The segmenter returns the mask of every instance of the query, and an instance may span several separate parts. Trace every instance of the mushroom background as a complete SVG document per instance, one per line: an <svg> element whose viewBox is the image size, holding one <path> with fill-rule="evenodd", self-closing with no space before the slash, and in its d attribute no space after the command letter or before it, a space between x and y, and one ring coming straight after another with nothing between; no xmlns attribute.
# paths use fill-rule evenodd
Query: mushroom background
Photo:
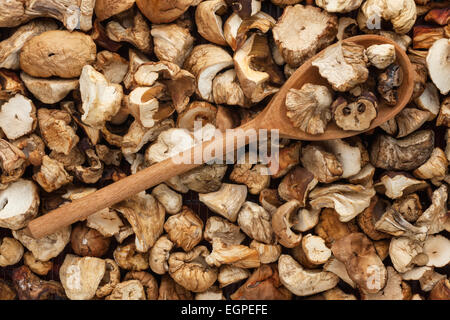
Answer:
<svg viewBox="0 0 450 320"><path fill-rule="evenodd" d="M450 61L450 8L445 1L402 0L396 1L378 0L307 0L179 0L169 1L149 0L43 0L31 1L0 2L0 228L0 300L89 299L121 300L264 299L377 300L450 299L450 173ZM30 220L208 139L215 129L224 130L237 127L258 114L300 64L331 44L351 36L367 33L384 35L406 50L415 70L414 94L409 104L395 118L373 130L348 139L314 142L280 139L279 171L266 175L269 165L249 162L250 152L246 152L242 163L233 165L207 164L172 179L37 241L21 231ZM331 120L350 130L363 130L376 115L377 99L395 102L395 89L401 79L391 47L355 48L347 45L333 53L354 69L343 84L325 70L330 86L319 89L310 86L291 92L290 117L308 132L321 132ZM371 25L375 8L381 9L379 27ZM201 134L195 131L194 121L201 121L204 126ZM318 64L326 70L331 62L325 59ZM73 16L73 6L80 8L80 16ZM348 122L347 115L355 116L358 123Z"/></svg>

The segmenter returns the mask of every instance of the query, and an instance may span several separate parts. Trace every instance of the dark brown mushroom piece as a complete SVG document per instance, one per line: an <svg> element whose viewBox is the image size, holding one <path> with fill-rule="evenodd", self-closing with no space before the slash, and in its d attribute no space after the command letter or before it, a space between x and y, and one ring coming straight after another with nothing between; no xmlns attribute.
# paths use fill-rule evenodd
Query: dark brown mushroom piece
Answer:
<svg viewBox="0 0 450 320"><path fill-rule="evenodd" d="M377 89L379 93L384 100L388 105L392 106L396 105L398 99L398 95L397 88L400 87L403 81L403 72L401 68L398 64L392 64L383 72L378 76L378 84Z"/></svg>
<svg viewBox="0 0 450 320"><path fill-rule="evenodd" d="M83 222L74 227L71 234L71 246L76 255L82 256L101 257L108 251L110 244L110 238L104 237L101 233L94 229L87 227Z"/></svg>
<svg viewBox="0 0 450 320"><path fill-rule="evenodd" d="M16 294L14 291L4 280L0 279L0 301L5 300L13 300L16 298Z"/></svg>

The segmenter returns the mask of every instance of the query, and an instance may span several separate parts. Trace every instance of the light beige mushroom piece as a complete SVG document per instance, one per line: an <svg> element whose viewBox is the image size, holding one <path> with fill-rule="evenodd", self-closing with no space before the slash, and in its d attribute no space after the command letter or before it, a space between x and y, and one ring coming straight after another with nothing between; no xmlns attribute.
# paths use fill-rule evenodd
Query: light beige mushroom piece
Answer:
<svg viewBox="0 0 450 320"><path fill-rule="evenodd" d="M444 235L433 235L428 237L425 241L423 247L423 251L428 257L427 266L440 267L444 267L450 263L450 240L443 236Z"/></svg>
<svg viewBox="0 0 450 320"><path fill-rule="evenodd" d="M320 265L326 263L331 256L332 252L325 244L325 241L321 237L310 234L308 234L303 237L301 242L302 250L305 254L305 256L309 263L316 265Z"/></svg>
<svg viewBox="0 0 450 320"><path fill-rule="evenodd" d="M226 300L221 289L218 287L214 285L215 286L212 286L204 292L198 293L195 296L195 300Z"/></svg>
<svg viewBox="0 0 450 320"><path fill-rule="evenodd" d="M213 267L208 263L209 251L205 246L199 246L186 253L182 252L178 252L171 254L168 261L169 267L169 274L174 280L174 281L188 290L194 292L203 292L212 286L212 285L217 279L218 272L217 268Z"/></svg>
<svg viewBox="0 0 450 320"><path fill-rule="evenodd" d="M307 133L314 135L324 133L326 127L332 116L331 106L332 102L332 94L328 88L324 86L307 83L302 86L301 89L290 89L286 96L286 100L287 116L291 121L294 126Z"/></svg>
<svg viewBox="0 0 450 320"><path fill-rule="evenodd" d="M207 241L212 243L214 239L219 239L223 242L230 244L240 244L245 239L245 235L241 232L239 226L236 225L223 218L216 216L210 216L206 222L206 225L204 231L204 239Z"/></svg>
<svg viewBox="0 0 450 320"><path fill-rule="evenodd" d="M196 90L197 95L202 99L209 102L214 102L212 87L213 79L220 71L233 65L233 59L228 52L218 46L210 44L196 45L184 62L184 69L192 73L196 78L197 85Z"/></svg>
<svg viewBox="0 0 450 320"><path fill-rule="evenodd" d="M146 160L151 164L155 163L160 162L192 147L193 147L195 141L193 136L188 130L181 128L172 128L161 132L158 136L157 141L148 148L146 152Z"/></svg>
<svg viewBox="0 0 450 320"><path fill-rule="evenodd" d="M181 210L182 206L182 196L168 187L166 184L160 184L152 190L152 195L163 205L165 209L168 214L176 214Z"/></svg>
<svg viewBox="0 0 450 320"><path fill-rule="evenodd" d="M115 286L111 294L104 299L106 300L146 300L145 290L142 284L139 280L129 280L120 283Z"/></svg>
<svg viewBox="0 0 450 320"><path fill-rule="evenodd" d="M96 46L90 36L80 32L71 32L64 30L47 31L27 41L20 52L20 67L22 71L33 77L42 78L48 78L54 76L62 78L76 78L80 76L83 66L92 64L96 58Z"/></svg>
<svg viewBox="0 0 450 320"><path fill-rule="evenodd" d="M169 239L167 235L163 235L156 241L154 245L150 250L149 259L149 263L151 270L157 274L162 275L166 273L169 269L167 261L169 260L170 252L175 244Z"/></svg>
<svg viewBox="0 0 450 320"><path fill-rule="evenodd" d="M365 49L365 53L371 65L375 66L378 69L385 69L396 60L395 47L391 44L384 44L380 45L373 45Z"/></svg>
<svg viewBox="0 0 450 320"><path fill-rule="evenodd" d="M181 247L184 251L188 252L194 248L202 239L203 223L199 216L195 213L187 206L183 206L183 207L180 213L170 216L167 220L164 225L164 229L167 233L169 238L177 247Z"/></svg>
<svg viewBox="0 0 450 320"><path fill-rule="evenodd" d="M383 193L388 197L392 199L397 199L419 190L421 190L427 187L428 183L422 180L415 179L409 175L402 173L392 172L388 172L381 177L379 182L374 185L375 188L378 192Z"/></svg>
<svg viewBox="0 0 450 320"><path fill-rule="evenodd" d="M123 222L115 211L108 208L99 211L89 216L86 220L87 226L90 228L96 229L98 231L105 237L110 237L119 233L122 226L124 226Z"/></svg>
<svg viewBox="0 0 450 320"><path fill-rule="evenodd" d="M324 9L328 12L335 12L344 13L352 11L358 9L363 1L361 0L316 0L316 5Z"/></svg>
<svg viewBox="0 0 450 320"><path fill-rule="evenodd" d="M105 261L101 259L92 257L78 257L71 254L67 254L59 271L61 282L69 299L74 300L88 300L94 297L98 287L105 273Z"/></svg>
<svg viewBox="0 0 450 320"><path fill-rule="evenodd" d="M363 167L359 173L355 175L348 178L350 183L354 184L369 185L373 185L373 177L375 173L375 167L371 164L369 163Z"/></svg>
<svg viewBox="0 0 450 320"><path fill-rule="evenodd" d="M271 214L267 212L264 208L250 201L246 201L242 206L239 212L237 221L242 231L248 235L251 239L262 242L266 244L272 244L274 241L274 235L271 222Z"/></svg>
<svg viewBox="0 0 450 320"><path fill-rule="evenodd" d="M224 72L219 74L214 78L213 83L213 92L214 102L217 104L222 104L235 105L245 107L248 103L237 77L236 70L230 69Z"/></svg>
<svg viewBox="0 0 450 320"><path fill-rule="evenodd" d="M428 292L432 290L441 280L446 278L446 275L441 274L432 270L427 270L419 280L420 287L422 291Z"/></svg>
<svg viewBox="0 0 450 320"><path fill-rule="evenodd" d="M208 0L206 1L202 1L197 7L195 13L195 21L199 34L208 41L216 44L225 46L227 44L225 40L222 25L222 20L220 15L227 12L227 5L224 0Z"/></svg>
<svg viewBox="0 0 450 320"><path fill-rule="evenodd" d="M128 71L129 66L129 62L118 54L110 51L105 50L98 53L96 61L94 65L93 65L96 70L104 74L107 80L112 83L121 83Z"/></svg>
<svg viewBox="0 0 450 320"><path fill-rule="evenodd" d="M425 265L427 262L427 256L423 254L423 249L421 243L413 239L406 237L400 237L391 239L389 250L389 255L394 267L398 272L403 273L412 270L415 265Z"/></svg>
<svg viewBox="0 0 450 320"><path fill-rule="evenodd" d="M435 148L432 153L429 159L422 165L413 171L413 174L417 177L421 179L427 179L431 180L434 184L438 184L444 179L448 172L449 163L443 150L439 148Z"/></svg>
<svg viewBox="0 0 450 320"><path fill-rule="evenodd" d="M329 271L309 270L305 269L289 255L284 254L280 256L278 263L278 270L281 283L294 294L298 296L308 296L334 288L339 281L339 277Z"/></svg>
<svg viewBox="0 0 450 320"><path fill-rule="evenodd" d="M114 115L119 111L123 94L123 90L120 84L109 83L103 75L95 70L91 65L85 65L80 77L80 90L82 102L83 102L82 107L83 114L81 120L86 124L95 128L101 129L105 124L105 122L111 120Z"/></svg>
<svg viewBox="0 0 450 320"><path fill-rule="evenodd" d="M131 91L129 95L126 96L124 100L125 104L130 112L137 121L139 121L142 126L146 128L152 128L156 122L155 118L159 109L159 102L157 98L148 95L151 89L147 87L137 87Z"/></svg>
<svg viewBox="0 0 450 320"><path fill-rule="evenodd" d="M149 268L148 253L143 253L137 252L135 243L131 243L127 244L124 244L117 246L113 253L114 260L118 264L120 268L127 270L134 271L141 271L145 270Z"/></svg>
<svg viewBox="0 0 450 320"><path fill-rule="evenodd" d="M338 25L338 31L336 37L338 41L344 40L345 39L356 34L358 28L356 20L352 18L343 16L339 18Z"/></svg>
<svg viewBox="0 0 450 320"><path fill-rule="evenodd" d="M377 28L379 29L381 25L381 18L391 22L393 27L394 31L400 34L405 34L409 32L415 23L416 19L416 5L414 0L401 0L397 1L381 0L367 0L360 8L357 19L360 29L364 31L371 31Z"/></svg>
<svg viewBox="0 0 450 320"><path fill-rule="evenodd" d="M439 126L445 126L450 127L450 97L446 97L443 101L441 105L438 117L436 121L436 125Z"/></svg>
<svg viewBox="0 0 450 320"><path fill-rule="evenodd" d="M30 76L23 72L20 75L20 76L26 87L38 100L46 104L53 104L58 102L65 98L68 94L70 92L78 87L78 79L55 79L35 78Z"/></svg>
<svg viewBox="0 0 450 320"><path fill-rule="evenodd" d="M273 230L277 237L278 242L285 247L290 248L295 247L299 245L302 238L302 233L295 233L292 229L295 222L295 216L296 212L300 206L300 202L296 200L292 200L279 207L272 217L272 226Z"/></svg>
<svg viewBox="0 0 450 320"><path fill-rule="evenodd" d="M208 193L219 191L222 186L222 180L225 175L227 168L227 164L214 164L210 165L206 164L201 166L179 176L180 182L190 190L203 194Z"/></svg>
<svg viewBox="0 0 450 320"><path fill-rule="evenodd" d="M69 155L70 151L76 146L79 141L79 137L77 136L74 128L70 124L72 120L71 116L68 112L61 110L53 109L39 108L38 113L38 121L41 134L48 148L54 151L65 155Z"/></svg>
<svg viewBox="0 0 450 320"><path fill-rule="evenodd" d="M128 71L123 80L124 85L126 89L132 89L136 86L134 78L134 74L139 66L142 64L150 61L144 54L137 50L132 48L130 48L128 52L129 64Z"/></svg>
<svg viewBox="0 0 450 320"><path fill-rule="evenodd" d="M282 250L282 249L281 245L277 244L267 244L253 240L252 241L249 246L249 247L258 251L261 263L262 264L266 264L275 263L278 259L281 254Z"/></svg>
<svg viewBox="0 0 450 320"><path fill-rule="evenodd" d="M247 278L251 275L250 271L244 268L237 267L229 265L222 265L219 270L218 277L217 281L218 280L220 287L221 288L225 287L231 284L238 282Z"/></svg>
<svg viewBox="0 0 450 320"><path fill-rule="evenodd" d="M445 38L435 41L429 50L426 58L429 74L433 82L440 91L442 95L447 95L450 90L450 82L449 78L444 76L450 72L450 62L448 61L448 57L450 50L450 40Z"/></svg>
<svg viewBox="0 0 450 320"><path fill-rule="evenodd" d="M318 67L320 75L328 80L334 90L342 92L348 91L357 85L363 83L367 80L369 73L368 68L367 70L368 59L365 53L365 48L357 44L350 42L343 42L326 49L313 60L312 65Z"/></svg>
<svg viewBox="0 0 450 320"><path fill-rule="evenodd" d="M34 18L41 17L47 17L54 18L62 22L67 29L71 31L78 27L83 31L87 31L91 29L92 25L92 17L94 10L95 1L89 0L37 0L24 2L15 0L6 2L4 8L2 4L1 10L3 14L0 20L0 27L13 27L21 24Z"/></svg>
<svg viewBox="0 0 450 320"><path fill-rule="evenodd" d="M22 245L32 252L34 257L39 260L44 262L49 260L59 255L64 249L70 240L71 230L71 226L62 228L54 233L40 239L35 239L25 234L24 230L12 231L14 238L20 241Z"/></svg>
<svg viewBox="0 0 450 320"><path fill-rule="evenodd" d="M332 255L324 265L322 270L326 271L331 272L335 274L342 280L353 288L357 287L356 286L355 282L352 280L348 274L345 264L337 259L333 256Z"/></svg>
<svg viewBox="0 0 450 320"><path fill-rule="evenodd" d="M153 24L151 28L151 34L153 38L154 46L154 52L159 60L172 62L181 67L183 64L186 58L190 53L193 47L194 39L187 28L184 28L176 24L161 24L159 25Z"/></svg>
<svg viewBox="0 0 450 320"><path fill-rule="evenodd" d="M426 234L435 234L440 232L444 230L446 221L448 221L447 207L448 193L448 187L444 184L437 189L433 192L432 197L432 203L417 220L415 226L419 227L426 226L428 230Z"/></svg>
<svg viewBox="0 0 450 320"><path fill-rule="evenodd" d="M165 208L151 195L143 192L115 205L114 208L125 216L128 221L131 225L136 236L135 242L137 251L142 252L147 252L152 247L163 231L163 228L165 216Z"/></svg>
<svg viewBox="0 0 450 320"><path fill-rule="evenodd" d="M247 268L256 268L260 266L260 259L258 251L247 246L243 245L238 245L228 244L219 239L213 239L213 249L210 255L206 257L205 261L208 265L213 266L219 267L224 264L228 264L236 267Z"/></svg>
<svg viewBox="0 0 450 320"><path fill-rule="evenodd" d="M429 112L428 122L429 121L433 120L438 114L440 110L439 94L437 89L435 85L431 82L427 82L425 85L425 89L421 95L415 99L415 103L417 107L425 111Z"/></svg>
<svg viewBox="0 0 450 320"><path fill-rule="evenodd" d="M230 222L235 222L238 216L239 211L245 201L247 194L247 187L242 185L231 184L223 183L218 191L209 193L199 194L199 200L205 204L209 208L216 213L217 213L228 219Z"/></svg>
<svg viewBox="0 0 450 320"><path fill-rule="evenodd" d="M272 59L270 47L266 36L253 33L235 53L233 58L236 74L244 94L252 103L256 103L277 92L279 89L277 85L281 85L283 82L282 74Z"/></svg>
<svg viewBox="0 0 450 320"><path fill-rule="evenodd" d="M361 298L364 300L411 300L411 288L406 282L402 281L402 276L395 271L395 269L388 265L387 270L387 279L385 287L377 293L371 293L367 294L362 292Z"/></svg>
<svg viewBox="0 0 450 320"><path fill-rule="evenodd" d="M6 267L18 263L22 258L24 251L24 249L20 242L13 238L5 237L0 240L0 267Z"/></svg>
<svg viewBox="0 0 450 320"><path fill-rule="evenodd" d="M292 227L293 229L298 231L303 232L307 231L315 227L318 223L321 210L320 209L304 208L299 208L295 223Z"/></svg>
<svg viewBox="0 0 450 320"><path fill-rule="evenodd" d="M8 38L0 42L0 68L3 68L16 70L20 68L19 61L19 53L23 46L29 39L46 31L53 30L57 28L56 22L49 20L34 20L25 25L21 26Z"/></svg>
<svg viewBox="0 0 450 320"><path fill-rule="evenodd" d="M303 166L314 175L317 180L322 183L329 183L333 182L337 180L342 176L343 172L342 165L334 154L325 150L321 145L311 144L301 149L301 157L300 159Z"/></svg>
<svg viewBox="0 0 450 320"><path fill-rule="evenodd" d="M115 17L106 25L106 34L108 38L116 42L128 42L144 53L149 54L152 50L152 44L150 32L150 29L145 19L139 10L131 9Z"/></svg>
<svg viewBox="0 0 450 320"><path fill-rule="evenodd" d="M304 6L299 4L294 6L287 6L284 10L283 14L278 20L273 30L273 38L284 60L292 67L297 67L317 53L319 51L329 45L334 39L337 33L338 18L321 9L311 6ZM303 41L297 41L300 37Z"/></svg>
<svg viewBox="0 0 450 320"><path fill-rule="evenodd" d="M5 189L0 191L0 203L2 204L0 212L0 227L4 228L8 228L12 230L17 230L26 226L30 220L31 220L37 215L39 208L40 200L37 186L32 181L23 179L13 182Z"/></svg>
<svg viewBox="0 0 450 320"><path fill-rule="evenodd" d="M17 94L1 105L0 114L0 126L7 138L13 140L32 132L36 127L36 108L31 100L20 94Z"/></svg>
<svg viewBox="0 0 450 320"><path fill-rule="evenodd" d="M50 192L54 191L69 183L73 181L73 177L69 175L65 169L63 164L56 160L52 159L48 156L44 156L42 160L42 164L39 169L39 171L34 174L33 178L45 191Z"/></svg>
<svg viewBox="0 0 450 320"><path fill-rule="evenodd" d="M361 185L340 184L337 184L326 187L317 187L309 193L311 207L316 209L321 208L334 208L339 216L339 220L342 222L348 222L369 206L371 198L375 195L375 191L373 187L365 187Z"/></svg>

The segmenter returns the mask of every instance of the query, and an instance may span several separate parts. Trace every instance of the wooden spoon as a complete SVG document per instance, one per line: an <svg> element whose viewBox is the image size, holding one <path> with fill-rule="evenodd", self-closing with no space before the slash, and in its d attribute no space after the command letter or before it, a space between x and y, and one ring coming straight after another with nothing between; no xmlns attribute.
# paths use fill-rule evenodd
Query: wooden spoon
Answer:
<svg viewBox="0 0 450 320"><path fill-rule="evenodd" d="M174 162L172 157L162 161L105 187L80 199L75 200L31 221L26 230L29 235L36 238L41 238L54 232L63 227L84 219L90 215L104 208L109 207L131 196L165 181L174 176L187 172L216 157L214 153L198 161L180 164ZM297 69L272 99L266 108L254 119L238 128L246 130L251 129L278 129L281 137L302 140L325 140L349 137L363 132L361 131L344 131L331 122L328 125L325 132L319 135L310 135L294 127L286 116L285 97L290 88L300 89L304 83L328 85L326 80L320 76L317 68L312 66L312 58ZM375 35L362 35L349 38L343 41L351 41L368 48L372 45L389 43L395 46L397 62L402 69L404 75L402 84L398 90L398 104L392 107L382 103L378 106L378 114L366 131L370 130L391 119L403 109L410 100L413 92L413 73L411 64L405 52L396 44L387 38ZM201 148L232 150L236 147L234 134L230 130L220 139L216 138L202 144ZM181 153L183 157L192 160L194 156L194 148ZM249 143L250 138L246 137L246 143Z"/></svg>

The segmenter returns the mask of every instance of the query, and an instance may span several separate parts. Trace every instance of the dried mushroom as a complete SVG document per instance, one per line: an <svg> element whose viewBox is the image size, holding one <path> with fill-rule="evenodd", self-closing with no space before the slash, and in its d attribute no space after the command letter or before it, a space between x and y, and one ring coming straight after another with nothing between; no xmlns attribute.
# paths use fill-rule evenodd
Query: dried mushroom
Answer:
<svg viewBox="0 0 450 320"><path fill-rule="evenodd" d="M272 217L272 226L273 230L276 235L278 242L285 247L292 248L300 244L302 237L302 233L295 233L292 229L295 224L295 215L296 211L300 206L300 202L296 200L292 200L279 207Z"/></svg>
<svg viewBox="0 0 450 320"><path fill-rule="evenodd" d="M244 164L243 162L238 160L238 164L235 164L233 170L230 175L231 180L236 183L241 183L246 185L250 194L258 194L264 189L268 187L270 183L270 176L268 173L268 168L264 165L251 163L249 153L244 154L245 160Z"/></svg>
<svg viewBox="0 0 450 320"><path fill-rule="evenodd" d="M376 96L368 91L360 95L355 102L349 104L342 98L338 98L333 104L332 108L334 111L334 118L338 126L344 130L362 131L368 129L377 115L377 110L378 102Z"/></svg>
<svg viewBox="0 0 450 320"><path fill-rule="evenodd" d="M167 261L169 258L170 252L173 248L174 244L168 237L167 235L163 235L157 240L152 248L151 248L149 256L149 264L152 271L159 275L165 274L168 270L168 266Z"/></svg>
<svg viewBox="0 0 450 320"><path fill-rule="evenodd" d="M188 29L175 24L161 24L159 25L153 24L151 28L151 34L153 38L154 46L154 52L158 59L164 61L168 61L176 64L181 67L186 58L190 53L193 47L194 38L191 35Z"/></svg>
<svg viewBox="0 0 450 320"><path fill-rule="evenodd" d="M403 81L403 73L402 69L399 65L394 63L389 66L386 70L378 75L378 81L377 90L385 102L389 105L393 106L397 104L398 100L398 89L401 85Z"/></svg>
<svg viewBox="0 0 450 320"><path fill-rule="evenodd" d="M383 44L381 45L373 45L367 48L365 52L370 63L372 65L379 69L385 69L394 62L396 58L395 49L394 45L388 44Z"/></svg>
<svg viewBox="0 0 450 320"><path fill-rule="evenodd" d="M219 239L223 242L231 244L239 244L245 239L245 235L240 231L240 227L232 223L227 220L220 217L214 216L210 216L206 222L204 233L204 238L206 241L213 242L214 239Z"/></svg>
<svg viewBox="0 0 450 320"><path fill-rule="evenodd" d="M256 268L260 266L260 260L258 251L250 248L246 246L237 244L228 244L219 239L213 239L213 249L210 255L205 258L206 263L211 266L215 266L218 267L224 264L228 264L236 267L247 268Z"/></svg>
<svg viewBox="0 0 450 320"><path fill-rule="evenodd" d="M22 258L24 251L24 249L20 242L13 238L5 237L2 239L0 239L0 267L6 267L18 263Z"/></svg>
<svg viewBox="0 0 450 320"><path fill-rule="evenodd" d="M36 110L32 101L21 94L16 94L16 95L0 106L0 127L8 139L16 139L32 132L36 127Z"/></svg>
<svg viewBox="0 0 450 320"><path fill-rule="evenodd" d="M143 286L139 280L130 280L119 283L115 286L111 294L104 299L106 300L145 300L146 298L145 292Z"/></svg>
<svg viewBox="0 0 450 320"><path fill-rule="evenodd" d="M262 242L266 244L272 244L274 240L274 234L272 228L271 219L271 215L262 207L250 201L246 201L242 206L239 212L237 221L242 231L254 240Z"/></svg>
<svg viewBox="0 0 450 320"><path fill-rule="evenodd" d="M73 229L71 235L71 246L75 254L81 256L102 257L108 251L110 243L110 239L103 236L96 230L88 227L84 224L77 224Z"/></svg>
<svg viewBox="0 0 450 320"><path fill-rule="evenodd" d="M184 251L188 252L194 248L202 239L202 235L203 223L199 217L189 208L186 206L184 206L180 213L170 216L167 220L164 225L164 229L167 233L169 238L177 247L181 247Z"/></svg>
<svg viewBox="0 0 450 320"><path fill-rule="evenodd" d="M113 254L115 262L122 268L126 270L136 271L140 271L148 269L149 265L148 258L148 253L142 253L136 252L136 246L133 242L128 244L120 245L114 250Z"/></svg>
<svg viewBox="0 0 450 320"><path fill-rule="evenodd" d="M301 162L304 167L309 171L314 174L315 178L322 183L329 183L333 182L337 180L341 177L343 173L342 164L338 160L334 154L326 151L322 146L311 144L301 149Z"/></svg>
<svg viewBox="0 0 450 320"><path fill-rule="evenodd" d="M64 185L67 184L73 180L73 177L68 174L64 167L62 163L47 156L42 157L42 164L38 172L33 175L33 179L47 192L51 192L58 189Z"/></svg>
<svg viewBox="0 0 450 320"><path fill-rule="evenodd" d="M448 78L444 74L448 74L450 67L450 63L448 62L448 58L450 47L450 40L446 38L435 41L429 50L426 57L426 61L430 77L434 83L441 93L441 94L446 95L450 90L450 82Z"/></svg>
<svg viewBox="0 0 450 320"><path fill-rule="evenodd" d="M23 255L24 263L32 272L38 275L44 276L48 274L53 268L53 262L51 261L41 261L35 258L32 252L28 251Z"/></svg>

